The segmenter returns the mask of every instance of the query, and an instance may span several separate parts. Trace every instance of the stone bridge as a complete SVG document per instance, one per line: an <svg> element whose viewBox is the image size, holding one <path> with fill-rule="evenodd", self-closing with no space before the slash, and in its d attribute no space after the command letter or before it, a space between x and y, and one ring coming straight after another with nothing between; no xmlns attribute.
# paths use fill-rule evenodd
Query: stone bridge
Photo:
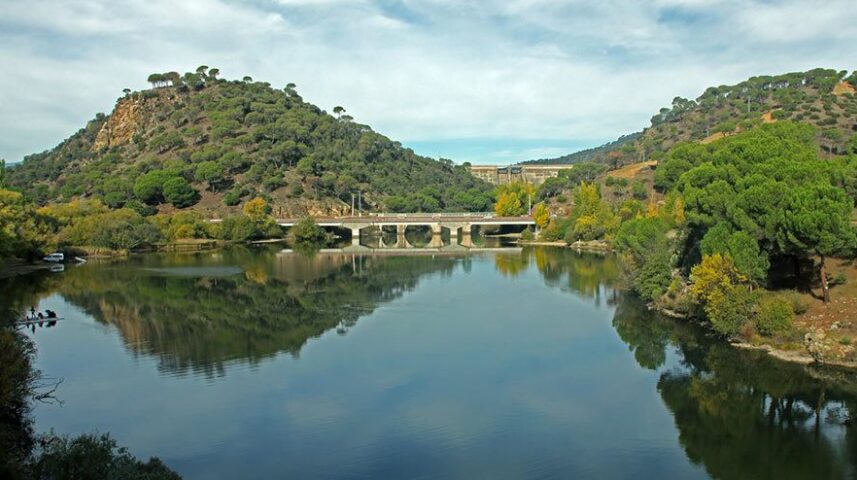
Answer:
<svg viewBox="0 0 857 480"><path fill-rule="evenodd" d="M443 229L449 230L450 238L460 237L458 231L461 230L462 245L469 245L473 226L505 226L510 225L535 226L535 221L531 216L503 217L488 213L380 213L360 216L336 217L327 218L319 217L314 219L319 226L351 230L352 245L359 245L360 235L361 230L368 227L396 227L399 243L407 244L404 238L406 228L410 226L427 226L431 228L433 236L433 244L439 241ZM277 224L289 228L299 222L299 218L291 219L276 219Z"/></svg>

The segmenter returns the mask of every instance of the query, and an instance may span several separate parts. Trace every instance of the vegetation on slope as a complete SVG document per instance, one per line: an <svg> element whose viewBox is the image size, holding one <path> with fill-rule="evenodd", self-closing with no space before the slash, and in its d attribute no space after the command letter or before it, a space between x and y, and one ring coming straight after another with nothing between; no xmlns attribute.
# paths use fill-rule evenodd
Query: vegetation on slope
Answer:
<svg viewBox="0 0 857 480"><path fill-rule="evenodd" d="M612 243L623 255L634 288L646 299L668 309L706 318L717 331L727 336L796 338L793 317L807 310L792 291L776 291L786 287L808 292L817 288L819 301L830 302L830 285L843 282L827 272L828 258L853 258L857 244L857 232L851 218L857 193L857 154L821 158L815 140L816 127L787 121L765 125L706 144L690 142L674 146L659 163L653 177L654 192L648 191L647 184L631 183L631 191L617 196L618 187L625 179L622 175L597 177L595 181L578 178L570 214L552 219L542 231L542 238L567 242L597 240Z"/></svg>
<svg viewBox="0 0 857 480"><path fill-rule="evenodd" d="M818 68L808 71L772 76L757 76L732 86L723 85L709 88L695 100L675 97L669 107L663 108L652 117L650 126L641 133L627 136L601 147L553 159L538 160L538 163L568 163L586 161L605 163L614 167L636 162L661 159L674 145L689 141L705 143L768 123L784 120L806 123L816 127L814 141L826 156L846 154L857 142L854 138L857 113L857 73Z"/></svg>
<svg viewBox="0 0 857 480"><path fill-rule="evenodd" d="M263 195L277 214L298 216L308 214L340 214L350 212L352 195L360 194L364 209L403 211L488 210L493 202L489 185L471 176L464 167L422 157L351 119L342 107L335 107L335 117L302 100L291 83L281 91L246 77L241 82L218 79L219 71L202 66L194 73L153 74L149 79L155 88L139 92L125 91L111 116L97 115L88 125L52 150L30 156L7 172L9 185L39 205L81 197L98 197L111 208L129 207L145 215L161 210L192 207L215 215L236 209L241 202Z"/></svg>

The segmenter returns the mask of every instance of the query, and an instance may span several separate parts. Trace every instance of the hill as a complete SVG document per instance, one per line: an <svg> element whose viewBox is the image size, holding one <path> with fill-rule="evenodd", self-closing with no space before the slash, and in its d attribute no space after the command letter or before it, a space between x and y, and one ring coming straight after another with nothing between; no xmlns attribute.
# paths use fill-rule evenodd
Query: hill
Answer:
<svg viewBox="0 0 857 480"><path fill-rule="evenodd" d="M830 156L848 153L848 142L857 131L857 73L820 68L804 72L797 72L774 76L757 76L735 85L711 87L694 100L675 96L670 107L663 108L652 117L650 126L639 133L626 136L604 146L556 158L539 160L532 163L573 163L587 161L606 163L615 168L622 165L661 158L672 146L684 142L708 143L724 137L762 125L786 119L815 126L815 141L823 155Z"/></svg>
<svg viewBox="0 0 857 480"><path fill-rule="evenodd" d="M521 164L542 164L546 165L561 164L570 164L588 162L606 162L609 153L615 151L620 150L626 145L631 145L638 139L642 132L637 132L626 135L620 137L616 140L600 146L553 158L549 158L523 161Z"/></svg>
<svg viewBox="0 0 857 480"><path fill-rule="evenodd" d="M491 186L471 176L464 167L423 157L350 118L342 107L334 107L335 117L302 99L291 83L280 91L246 76L241 82L218 79L218 69L201 67L196 72L155 74L148 77L154 88L137 92L125 91L110 115L99 114L83 128L52 150L26 157L21 164L8 168L8 183L39 204L81 197L99 197L112 208L126 206L145 213L190 208L216 217L239 209L241 203L258 196L265 196L277 216L344 214L351 209L352 195L359 195L365 210L426 211L491 209Z"/></svg>

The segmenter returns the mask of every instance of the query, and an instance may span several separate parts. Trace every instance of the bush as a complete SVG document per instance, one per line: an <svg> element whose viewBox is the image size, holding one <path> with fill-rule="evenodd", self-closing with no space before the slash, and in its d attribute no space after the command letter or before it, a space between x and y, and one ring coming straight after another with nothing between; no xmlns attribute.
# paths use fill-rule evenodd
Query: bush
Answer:
<svg viewBox="0 0 857 480"><path fill-rule="evenodd" d="M752 316L756 301L756 294L742 285L731 285L724 288L713 290L708 296L705 308L706 315L715 331L726 336L734 336L739 333Z"/></svg>
<svg viewBox="0 0 857 480"><path fill-rule="evenodd" d="M125 448L119 447L108 434L101 435L84 435L74 438L50 436L39 442L42 446L32 463L33 478L55 479L70 478L103 478L151 480L180 480L180 476L168 468L158 458L151 458L145 463L132 456Z"/></svg>
<svg viewBox="0 0 857 480"><path fill-rule="evenodd" d="M174 177L163 183L163 191L164 199L178 208L182 208L190 206L194 204L198 201L199 196L198 192L191 187L184 178L178 177Z"/></svg>
<svg viewBox="0 0 857 480"><path fill-rule="evenodd" d="M651 253L634 273L634 287L641 297L647 300L655 300L665 293L672 280L669 252L662 250Z"/></svg>
<svg viewBox="0 0 857 480"><path fill-rule="evenodd" d="M784 299L772 296L763 296L759 301L756 308L755 323L757 331L763 335L769 336L791 330L794 313L792 306Z"/></svg>
<svg viewBox="0 0 857 480"><path fill-rule="evenodd" d="M534 239L534 235L533 231L529 228L526 228L521 234L521 239L527 241L531 241Z"/></svg>
<svg viewBox="0 0 857 480"><path fill-rule="evenodd" d="M234 189L227 192L224 197L224 204L228 206L233 206L239 204L241 200L241 195L240 190Z"/></svg>
<svg viewBox="0 0 857 480"><path fill-rule="evenodd" d="M323 244L327 239L327 233L310 217L304 217L290 229L289 235L293 242L304 244Z"/></svg>
<svg viewBox="0 0 857 480"><path fill-rule="evenodd" d="M646 200L648 197L648 190L644 182L639 181L635 181L632 185L632 193L634 198L638 200Z"/></svg>
<svg viewBox="0 0 857 480"><path fill-rule="evenodd" d="M779 292L779 297L789 304L792 310L795 315L801 315L807 312L810 305L800 294L794 291L787 291L785 292Z"/></svg>

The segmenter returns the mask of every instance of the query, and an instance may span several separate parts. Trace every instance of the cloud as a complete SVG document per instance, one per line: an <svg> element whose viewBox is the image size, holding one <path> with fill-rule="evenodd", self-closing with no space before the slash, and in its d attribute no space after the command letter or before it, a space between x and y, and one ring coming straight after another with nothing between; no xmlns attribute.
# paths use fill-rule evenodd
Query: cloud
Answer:
<svg viewBox="0 0 857 480"><path fill-rule="evenodd" d="M557 2L544 0L470 1L434 0L271 0L237 1L218 0L30 1L0 0L0 63L15 66L14 73L0 77L0 158L18 160L25 154L50 148L82 126L99 111L108 112L123 88L145 88L149 72L193 70L199 63L218 67L229 79L248 75L278 86L294 81L304 98L328 110L340 103L358 120L405 144L433 146L426 154L454 157L456 140L518 140L521 148L485 148L470 161L516 161L531 153L553 151L562 142L590 146L645 127L651 115L675 96L697 97L707 86L741 81L749 76L824 67L853 70L857 51L857 12L851 1L807 2L790 1L622 0ZM547 139L543 149L531 142Z"/></svg>

